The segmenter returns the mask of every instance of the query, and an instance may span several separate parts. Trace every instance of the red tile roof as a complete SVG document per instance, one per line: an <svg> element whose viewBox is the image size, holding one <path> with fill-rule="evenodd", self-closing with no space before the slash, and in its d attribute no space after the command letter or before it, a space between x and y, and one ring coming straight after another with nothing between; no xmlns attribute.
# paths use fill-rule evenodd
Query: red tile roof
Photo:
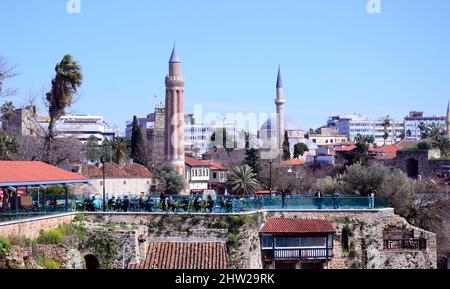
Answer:
<svg viewBox="0 0 450 289"><path fill-rule="evenodd" d="M128 269L180 269L184 270L195 269L228 269L228 257L225 243L215 242L161 242L157 243L150 243L147 255L146 260L138 264L131 264Z"/></svg>
<svg viewBox="0 0 450 289"><path fill-rule="evenodd" d="M210 162L196 159L191 157L186 156L185 158L185 162L188 166L192 167L197 166L204 166L208 167L210 166Z"/></svg>
<svg viewBox="0 0 450 289"><path fill-rule="evenodd" d="M354 145L345 146L347 147L338 148L333 151L337 152L346 152L354 150L356 147L356 145L352 144Z"/></svg>
<svg viewBox="0 0 450 289"><path fill-rule="evenodd" d="M372 151L379 155L375 157L378 159L382 159L386 160L388 159L392 159L396 157L397 151L401 150L402 148L396 145L388 145L374 149Z"/></svg>
<svg viewBox="0 0 450 289"><path fill-rule="evenodd" d="M139 164L130 164L126 166L122 169L131 177L142 178L151 178L151 174L149 170L145 167Z"/></svg>
<svg viewBox="0 0 450 289"><path fill-rule="evenodd" d="M41 162L31 162L9 161L0 161L0 185L16 184L20 184L24 185L33 183L46 184L57 182L65 183L68 182L87 182L88 180L84 177L78 174L67 171Z"/></svg>
<svg viewBox="0 0 450 289"><path fill-rule="evenodd" d="M293 159L282 162L279 166L282 167L288 167L304 165L306 162L305 160L297 159Z"/></svg>
<svg viewBox="0 0 450 289"><path fill-rule="evenodd" d="M284 218L272 218L267 221L262 230L262 233L275 234L279 233L284 234L307 233L335 233L335 230L333 226L329 221L320 219L306 219Z"/></svg>
<svg viewBox="0 0 450 289"><path fill-rule="evenodd" d="M83 165L81 169L82 171L81 170L82 175L86 177L91 179L100 178L102 177L102 171L95 165Z"/></svg>

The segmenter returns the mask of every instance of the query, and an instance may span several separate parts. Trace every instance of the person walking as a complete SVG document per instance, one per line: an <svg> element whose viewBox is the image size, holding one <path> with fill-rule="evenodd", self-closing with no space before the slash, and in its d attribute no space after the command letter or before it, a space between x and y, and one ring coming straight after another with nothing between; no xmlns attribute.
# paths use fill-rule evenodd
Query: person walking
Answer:
<svg viewBox="0 0 450 289"><path fill-rule="evenodd" d="M369 195L369 209L374 209L375 207L375 193L373 192L372 191Z"/></svg>
<svg viewBox="0 0 450 289"><path fill-rule="evenodd" d="M338 201L339 195L336 191L335 189L332 194L333 202L334 209L339 209L339 203Z"/></svg>
<svg viewBox="0 0 450 289"><path fill-rule="evenodd" d="M319 210L322 209L323 199L323 195L321 191L319 190L318 190L315 195L317 205Z"/></svg>
<svg viewBox="0 0 450 289"><path fill-rule="evenodd" d="M281 196L282 202L282 208L287 208L286 199L286 193L283 189Z"/></svg>

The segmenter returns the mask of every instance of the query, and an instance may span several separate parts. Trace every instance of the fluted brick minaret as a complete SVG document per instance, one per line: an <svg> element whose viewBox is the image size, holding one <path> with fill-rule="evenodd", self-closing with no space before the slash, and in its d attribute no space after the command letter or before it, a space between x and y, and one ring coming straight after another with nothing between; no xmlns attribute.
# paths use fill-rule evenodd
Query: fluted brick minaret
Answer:
<svg viewBox="0 0 450 289"><path fill-rule="evenodd" d="M449 100L447 111L446 119L447 133L449 140L450 138L450 102Z"/></svg>
<svg viewBox="0 0 450 289"><path fill-rule="evenodd" d="M275 101L277 113L277 136L278 146L280 150L282 150L285 132L285 115L284 108L286 100L285 100L283 92L283 85L281 75L281 69L279 66L278 72L276 90L276 99Z"/></svg>
<svg viewBox="0 0 450 289"><path fill-rule="evenodd" d="M181 62L177 54L175 45L174 47L169 62L169 73L166 77L165 81L166 87L166 96L165 103L166 107L165 128L165 160L166 164L174 169L184 177L185 165L184 127L184 77L181 71Z"/></svg>

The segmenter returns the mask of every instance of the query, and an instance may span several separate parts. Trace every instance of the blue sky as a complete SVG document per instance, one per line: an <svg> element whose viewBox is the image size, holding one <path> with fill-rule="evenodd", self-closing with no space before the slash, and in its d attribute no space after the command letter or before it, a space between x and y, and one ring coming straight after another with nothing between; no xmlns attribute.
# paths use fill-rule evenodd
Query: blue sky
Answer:
<svg viewBox="0 0 450 289"><path fill-rule="evenodd" d="M152 112L155 103L164 100L164 79L173 42L176 41L186 80L186 112L193 112L195 104L203 104L205 112L244 112L274 112L275 84L278 64L281 64L287 102L286 113L306 128L323 125L329 115L355 112L374 117L392 115L401 118L411 110L421 110L429 114L444 115L450 95L450 0L381 0L382 14L368 14L366 8L367 0L270 0L229 0L225 1L197 0L81 0L81 14L67 14L66 9L67 0L0 0L0 17L3 27L0 40L0 54L19 65L19 75L6 85L18 88L19 94L11 99L18 104L23 103L29 94L48 91L54 72L54 65L66 54L72 54L82 66L85 79L79 99L71 112L105 116L107 120L123 130L124 122L135 114L142 115Z"/></svg>

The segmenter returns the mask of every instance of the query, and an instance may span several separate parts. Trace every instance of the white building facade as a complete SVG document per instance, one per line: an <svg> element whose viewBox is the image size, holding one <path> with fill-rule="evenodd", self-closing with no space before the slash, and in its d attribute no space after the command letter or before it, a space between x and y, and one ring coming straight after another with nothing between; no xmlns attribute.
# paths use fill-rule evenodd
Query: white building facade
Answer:
<svg viewBox="0 0 450 289"><path fill-rule="evenodd" d="M405 132L405 125L403 121L396 120L388 116L376 119L377 120L370 120L367 116L363 116L358 114L347 114L343 115L333 116L329 118L327 125L329 127L335 127L341 135L342 134L347 135L349 140L354 141L358 135L365 136L373 136L376 144L380 146L385 145L383 144L391 145L401 140ZM386 131L385 124L386 119L390 121ZM387 139L385 139L385 133L388 132Z"/></svg>
<svg viewBox="0 0 450 289"><path fill-rule="evenodd" d="M434 126L434 125L446 127L446 116L424 116L424 112L418 112L414 111L410 112L408 116L404 118L405 126L406 139L411 140L421 140L421 132L419 127L422 123L428 126Z"/></svg>

